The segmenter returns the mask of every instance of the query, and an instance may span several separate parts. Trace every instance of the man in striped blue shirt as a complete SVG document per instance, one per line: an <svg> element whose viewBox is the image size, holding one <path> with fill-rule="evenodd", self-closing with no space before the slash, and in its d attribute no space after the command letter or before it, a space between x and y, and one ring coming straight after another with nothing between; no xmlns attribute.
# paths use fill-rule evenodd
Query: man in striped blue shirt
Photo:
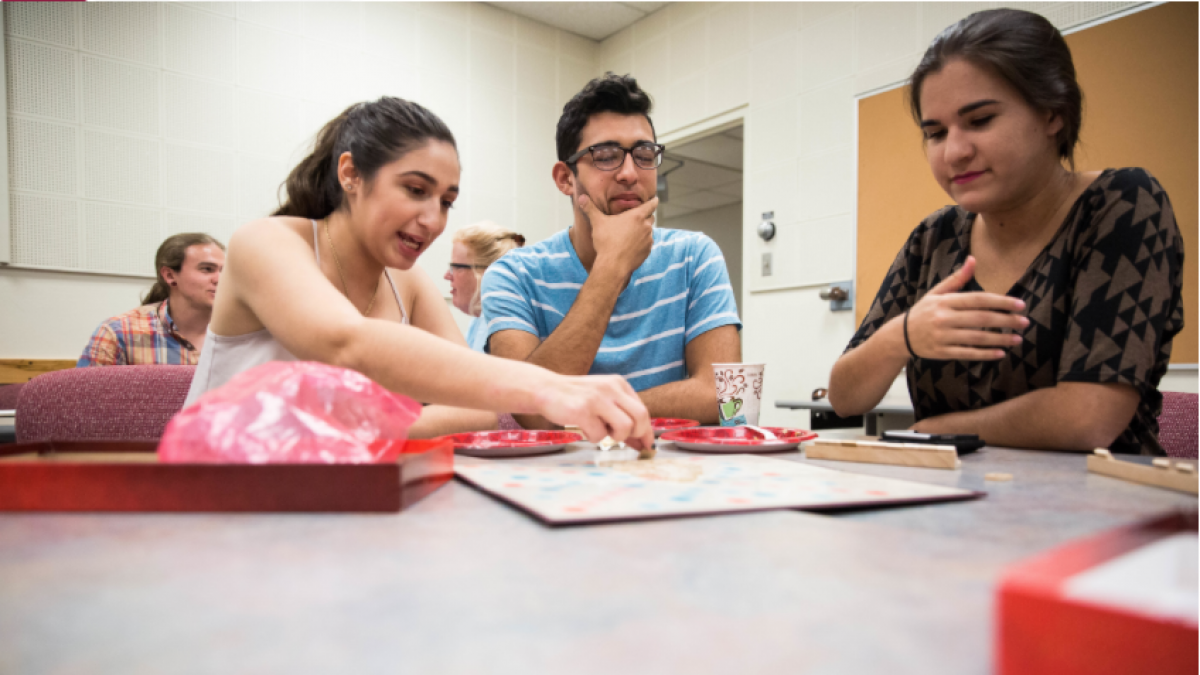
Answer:
<svg viewBox="0 0 1200 675"><path fill-rule="evenodd" d="M552 172L558 189L573 200L574 226L543 242L512 251L488 268L482 283L482 314L491 354L530 362L564 374L620 374L630 382L654 417L688 418L714 424L719 419L711 364L740 361L740 323L724 259L718 246L703 233L653 228L658 168L662 155L649 115L651 101L632 77L608 74L591 82L565 106L556 133L558 158ZM549 426L543 419L521 415L518 420L529 429Z"/></svg>

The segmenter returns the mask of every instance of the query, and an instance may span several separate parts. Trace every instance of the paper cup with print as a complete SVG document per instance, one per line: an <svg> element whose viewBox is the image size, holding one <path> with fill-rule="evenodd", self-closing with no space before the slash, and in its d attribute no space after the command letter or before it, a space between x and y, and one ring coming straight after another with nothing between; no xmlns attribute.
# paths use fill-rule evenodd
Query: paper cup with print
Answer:
<svg viewBox="0 0 1200 675"><path fill-rule="evenodd" d="M721 426L758 425L763 386L764 364L725 363L713 364L715 380L715 386Z"/></svg>

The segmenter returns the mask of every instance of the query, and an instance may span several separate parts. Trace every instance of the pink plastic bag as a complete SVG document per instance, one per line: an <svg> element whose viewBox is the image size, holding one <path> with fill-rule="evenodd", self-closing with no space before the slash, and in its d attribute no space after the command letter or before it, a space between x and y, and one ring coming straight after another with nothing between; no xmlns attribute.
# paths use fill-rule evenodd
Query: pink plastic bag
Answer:
<svg viewBox="0 0 1200 675"><path fill-rule="evenodd" d="M194 404L176 415L167 426L158 449L159 458L165 462L262 463L364 463L394 460L401 450L407 431L421 413L421 405L409 398L388 391L360 373L315 362L270 362L239 374L223 386L201 396Z"/></svg>

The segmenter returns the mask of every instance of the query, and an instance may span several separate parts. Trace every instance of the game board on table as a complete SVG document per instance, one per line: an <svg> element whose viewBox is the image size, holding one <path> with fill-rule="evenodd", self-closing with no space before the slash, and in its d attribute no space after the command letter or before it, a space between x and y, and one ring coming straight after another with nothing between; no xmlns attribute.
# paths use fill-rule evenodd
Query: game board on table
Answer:
<svg viewBox="0 0 1200 675"><path fill-rule="evenodd" d="M557 463L498 461L458 458L454 471L465 481L524 510L546 523L561 524L643 519L773 509L823 510L850 507L961 500L982 496L981 492L850 473L757 455L728 455L720 456L662 458L648 461L634 459L601 464L582 459L565 459Z"/></svg>

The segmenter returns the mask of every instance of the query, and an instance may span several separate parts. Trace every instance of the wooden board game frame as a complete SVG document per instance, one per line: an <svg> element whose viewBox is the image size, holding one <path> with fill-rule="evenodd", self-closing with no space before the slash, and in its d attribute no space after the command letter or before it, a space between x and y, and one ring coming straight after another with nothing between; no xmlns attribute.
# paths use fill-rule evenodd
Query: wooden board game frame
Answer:
<svg viewBox="0 0 1200 675"><path fill-rule="evenodd" d="M155 442L43 442L0 446L0 512L362 512L393 513L403 510L450 480L453 475L453 445L447 441L406 441L397 461L366 464L220 464L158 462Z"/></svg>

